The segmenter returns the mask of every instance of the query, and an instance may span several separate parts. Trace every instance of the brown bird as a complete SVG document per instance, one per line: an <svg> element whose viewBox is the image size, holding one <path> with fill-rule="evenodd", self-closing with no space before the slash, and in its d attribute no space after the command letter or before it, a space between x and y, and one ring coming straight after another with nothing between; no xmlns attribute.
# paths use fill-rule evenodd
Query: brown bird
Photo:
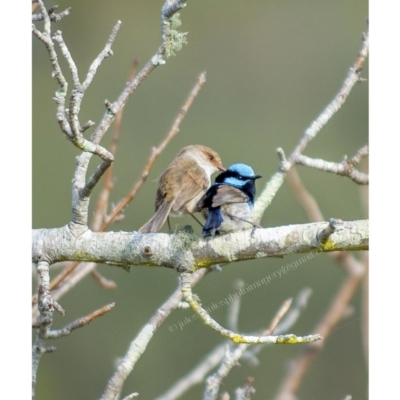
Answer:
<svg viewBox="0 0 400 400"><path fill-rule="evenodd" d="M190 145L182 149L161 176L159 180L155 204L156 213L148 222L138 230L142 233L157 232L163 225L167 218L170 231L169 215L176 216L181 216L186 213L190 215L199 222L192 213L197 211L197 203L211 185L210 175L218 170L223 171L227 170L222 165L221 160L218 154L210 148L200 145Z"/></svg>

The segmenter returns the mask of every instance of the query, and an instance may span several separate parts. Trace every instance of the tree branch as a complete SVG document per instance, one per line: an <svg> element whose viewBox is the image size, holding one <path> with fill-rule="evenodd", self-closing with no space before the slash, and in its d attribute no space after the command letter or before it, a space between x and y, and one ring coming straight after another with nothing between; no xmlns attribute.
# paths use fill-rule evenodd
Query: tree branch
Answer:
<svg viewBox="0 0 400 400"><path fill-rule="evenodd" d="M205 378L222 360L226 351L227 344L232 345L230 341L227 340L217 346L206 355L201 362L185 375L178 380L166 393L156 398L156 400L173 400L178 398L188 391L191 387L203 382ZM283 333L288 331L295 323L299 317L301 312L305 308L310 292L308 288L299 293L292 308L278 326L275 332ZM266 345L251 346L244 344L240 344L236 347L246 347L248 350L244 353L242 358L250 359L254 360L254 355L263 349ZM251 350L251 354L247 353ZM242 297L236 297L240 299Z"/></svg>
<svg viewBox="0 0 400 400"><path fill-rule="evenodd" d="M226 346L225 355L217 371L206 380L206 386L203 398L205 400L215 400L217 396L223 379L227 377L232 368L239 364L238 362L250 345L242 343L231 351L228 344ZM268 329L262 332L261 336L268 336L272 334L277 326L289 309L292 303L292 299L291 299L284 302L272 321Z"/></svg>
<svg viewBox="0 0 400 400"><path fill-rule="evenodd" d="M162 306L158 308L156 312L131 343L127 352L119 364L114 374L109 381L103 394L100 400L114 400L115 398L121 390L125 381L133 369L136 363L146 349L147 346L156 331L169 315L179 304L182 298L182 294L179 287ZM193 277L192 285L196 285L204 276L208 272L205 270L201 271L197 271Z"/></svg>
<svg viewBox="0 0 400 400"><path fill-rule="evenodd" d="M208 267L215 264L221 264L250 259L283 256L290 254L317 253L323 252L342 251L367 250L369 237L368 226L368 220L343 222L325 243L320 243L317 238L319 233L329 225L325 222L297 225L291 225L273 228L258 229L254 231L242 231L218 237L211 240L202 239L190 234L180 232L172 235L160 233L148 235L135 232L116 232L98 233L87 230L78 237L73 236L68 226L52 229L41 229L33 230L32 251L32 262L38 262L41 254L46 254L53 263L62 260L94 262L120 266L125 269L129 270L131 265L147 265L192 270Z"/></svg>
<svg viewBox="0 0 400 400"><path fill-rule="evenodd" d="M161 13L162 31L162 42L155 53L143 68L139 72L132 81L128 82L122 92L113 103L106 101L106 112L101 121L92 135L91 140L94 144L98 144L111 125L115 118L117 113L124 107L128 100L141 84L158 65L165 64L164 56L167 47L174 47L174 37L168 34L171 29L171 19L177 11L181 8L184 1L180 0L171 1L167 0L164 5ZM92 178L87 188L85 188L84 181L85 175L91 158L91 154L86 152L81 154L78 160L77 167L77 174L79 171L79 179L77 179L73 188L74 198L76 201L74 207L74 222L80 225L87 225L87 212L89 203L87 198L90 194L91 190L108 167L107 165L103 165ZM84 189L85 196L80 195L81 189Z"/></svg>
<svg viewBox="0 0 400 400"><path fill-rule="evenodd" d="M355 169L354 166L361 161L361 158L367 156L369 151L368 145L365 145L359 150L353 158L347 160L347 155L341 163L336 163L330 162L320 159L314 159L300 154L296 156L295 162L297 164L321 170L321 171L333 173L338 175L347 177L356 183L362 185L366 185L369 183L369 179L368 175Z"/></svg>
<svg viewBox="0 0 400 400"><path fill-rule="evenodd" d="M224 328L216 322L200 304L198 300L193 295L191 289L191 273L186 272L182 272L180 276L181 282L181 288L184 298L191 306L197 316L207 325L225 337L231 339L234 343L255 344L265 343L284 344L291 344L310 343L322 339L322 337L318 334L301 337L292 334L275 336L270 335L264 336L242 335Z"/></svg>
<svg viewBox="0 0 400 400"><path fill-rule="evenodd" d="M100 228L100 231L104 231L107 227L114 219L134 198L141 187L147 179L148 175L156 160L161 153L179 131L179 127L183 119L186 115L191 105L206 81L205 76L205 71L199 75L196 85L192 89L187 98L175 120L169 132L157 148L153 148L151 155L142 172L141 177L136 183L132 189L125 198L122 199L113 210L109 216L104 220Z"/></svg>
<svg viewBox="0 0 400 400"><path fill-rule="evenodd" d="M368 34L363 34L362 45L358 55L353 65L350 69L344 82L340 90L334 98L317 118L304 132L300 141L295 148L287 160L282 149L277 150L281 160L278 172L273 175L256 201L252 217L252 221L260 221L265 210L272 201L283 182L286 175L293 167L296 163L296 160L302 153L308 144L318 133L336 112L341 108L351 91L353 87L359 80L360 74L368 53L369 41Z"/></svg>

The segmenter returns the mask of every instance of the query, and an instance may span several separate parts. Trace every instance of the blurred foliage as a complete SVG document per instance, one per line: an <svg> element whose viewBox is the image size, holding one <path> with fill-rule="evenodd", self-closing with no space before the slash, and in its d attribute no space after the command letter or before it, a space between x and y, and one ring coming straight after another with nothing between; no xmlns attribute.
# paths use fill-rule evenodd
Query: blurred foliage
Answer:
<svg viewBox="0 0 400 400"><path fill-rule="evenodd" d="M164 65L157 68L140 87L126 106L114 168L116 183L110 200L116 203L136 182L153 146L159 143L166 134L199 73L207 71L207 82L183 122L179 133L156 163L145 186L125 212L125 220L111 225L110 230L135 231L152 216L157 178L180 149L189 144L203 144L217 150L226 166L238 161L250 164L264 178L257 182L259 191L278 167L276 148L281 147L289 154L304 130L336 94L359 50L368 12L367 0L251 1L190 1L181 14L183 32L188 31L188 44ZM115 291L105 291L88 277L59 301L67 311L66 317L55 316L54 328L59 327L112 301L117 303L113 311L70 336L56 341L57 351L43 357L38 374L37 400L91 399L99 397L114 369L116 360L125 353L129 343L153 313L177 286L177 274L170 269L136 267L129 275L121 269L99 266L99 271L119 284ZM114 100L123 88L134 56L144 65L160 43L159 13L163 2L138 0L88 1L58 1L61 10L71 5L71 15L52 27L61 31L83 78L89 65L103 47L115 22L122 19L122 27L113 46L114 55L103 63L84 99L81 114L81 123L90 119L98 123L105 111L104 99ZM56 88L47 54L42 43L33 37L33 228L58 227L67 224L71 215L71 183L78 151L62 134L56 122L53 95ZM137 390L144 399L156 398L222 340L217 334L197 321L171 334L167 326L193 314L189 309L172 314L154 337L124 386L124 395ZM239 328L245 333L266 326L283 301L307 286L314 290L309 306L291 332L302 335L310 333L329 305L345 274L327 255L320 255L289 274L244 296ZM354 313L337 327L303 381L298 394L301 399L341 399L348 393L359 399L367 398L367 373L361 339L359 292L353 302ZM368 140L368 83L355 86L345 104L306 150L306 155L339 162L345 154L351 156ZM345 178L300 167L299 172L307 187L317 199L326 219L334 217L350 220L363 218L359 187ZM291 360L302 351L302 346L270 346L262 351L258 368L250 367L243 361L224 382L224 388L232 393L249 376L254 376L255 399L272 398ZM232 292L236 277L251 284L299 256L291 256L281 260L257 260L226 265L220 273L211 273L195 288L205 306L222 299ZM285 184L264 215L262 226L275 226L307 222L307 217ZM184 399L200 398L204 388L201 384L185 395ZM224 325L226 320L226 307L215 311L214 317ZM183 217L172 221L181 226L192 221ZM100 161L92 157L91 172ZM96 188L90 204L93 208L98 192ZM61 60L65 75L70 77L65 62ZM108 147L111 129L102 144ZM368 65L361 76L368 77Z"/></svg>

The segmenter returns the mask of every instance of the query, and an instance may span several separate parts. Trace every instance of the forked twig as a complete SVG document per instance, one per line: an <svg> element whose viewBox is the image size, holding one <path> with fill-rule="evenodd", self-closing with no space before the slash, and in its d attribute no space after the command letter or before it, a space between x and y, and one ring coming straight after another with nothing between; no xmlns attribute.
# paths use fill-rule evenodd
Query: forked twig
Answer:
<svg viewBox="0 0 400 400"><path fill-rule="evenodd" d="M204 323L221 334L223 336L230 339L235 343L257 344L262 343L287 344L291 344L310 343L322 339L321 335L317 334L300 337L292 334L275 336L267 335L269 336L255 336L238 334L219 325L199 303L193 296L191 288L191 273L187 272L181 272L180 276L181 288L185 300L189 303L191 307Z"/></svg>
<svg viewBox="0 0 400 400"><path fill-rule="evenodd" d="M358 55L354 63L350 69L344 82L341 88L334 98L317 118L311 124L305 131L288 159L281 148L277 150L281 160L279 169L267 183L261 194L257 199L252 217L252 221L260 221L264 212L271 202L282 184L289 170L291 170L296 163L296 159L301 155L308 144L319 132L323 127L340 108L343 105L355 84L359 81L361 71L367 57L369 44L368 34L363 34L362 45Z"/></svg>

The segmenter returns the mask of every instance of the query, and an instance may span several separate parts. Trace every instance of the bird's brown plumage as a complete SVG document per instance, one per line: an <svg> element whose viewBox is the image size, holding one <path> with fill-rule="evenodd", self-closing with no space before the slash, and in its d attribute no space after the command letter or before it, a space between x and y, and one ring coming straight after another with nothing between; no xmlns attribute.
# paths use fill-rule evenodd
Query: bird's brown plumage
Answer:
<svg viewBox="0 0 400 400"><path fill-rule="evenodd" d="M143 233L156 232L163 226L169 214L179 216L187 213L191 214L197 211L197 203L211 185L210 174L218 170L224 170L219 156L216 152L209 148L201 145L191 145L182 149L160 177L156 196L155 207L156 213L148 222L138 230Z"/></svg>

